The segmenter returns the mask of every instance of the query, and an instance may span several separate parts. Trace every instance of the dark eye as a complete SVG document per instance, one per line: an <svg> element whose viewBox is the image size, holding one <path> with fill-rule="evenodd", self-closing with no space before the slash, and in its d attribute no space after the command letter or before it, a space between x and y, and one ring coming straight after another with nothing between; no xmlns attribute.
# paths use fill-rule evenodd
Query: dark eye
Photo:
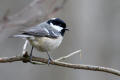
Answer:
<svg viewBox="0 0 120 80"><path fill-rule="evenodd" d="M62 24L59 24L59 26L62 26Z"/></svg>

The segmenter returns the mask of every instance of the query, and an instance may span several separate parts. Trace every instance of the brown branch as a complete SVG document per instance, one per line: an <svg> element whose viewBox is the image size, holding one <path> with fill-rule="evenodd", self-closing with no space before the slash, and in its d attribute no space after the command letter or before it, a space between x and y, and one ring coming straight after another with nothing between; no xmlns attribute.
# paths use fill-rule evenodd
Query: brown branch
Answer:
<svg viewBox="0 0 120 80"><path fill-rule="evenodd" d="M7 20L8 18L11 22L9 23L14 24L21 25L25 25L29 26L38 24L39 23L48 19L49 18L53 17L56 13L62 9L63 9L63 8L65 5L67 1L68 0L62 0L62 2L59 6L55 6L52 4L56 4L54 3L58 1L57 0L53 0L53 3L52 0L51 1L51 4L47 10L51 10L50 11L46 13L46 12L41 10L42 8L41 9L41 4L47 0L34 0L29 4L22 10L16 14L12 16L7 16ZM52 8L53 6L53 10Z"/></svg>
<svg viewBox="0 0 120 80"><path fill-rule="evenodd" d="M58 6L54 7L54 8L50 14L48 16L49 18L54 16L56 13L62 9L63 9L63 8L67 2L67 0L63 0L61 4ZM55 0L54 1L53 3L55 3L57 1ZM52 4L52 5L53 5L54 4ZM50 7L51 7L51 6L50 5Z"/></svg>
<svg viewBox="0 0 120 80"><path fill-rule="evenodd" d="M112 68L97 66L90 65L80 64L74 64L63 62L57 61L53 61L51 62L50 63L50 64L59 66L64 67L76 69L90 70L93 71L99 71L108 73L113 74L119 76L120 76L120 71ZM18 61L29 62L29 57L26 53L23 57L21 56L8 57L4 58L0 58L0 63L5 63ZM37 57L33 57L32 60L33 61L45 63L47 64L48 63L48 59Z"/></svg>

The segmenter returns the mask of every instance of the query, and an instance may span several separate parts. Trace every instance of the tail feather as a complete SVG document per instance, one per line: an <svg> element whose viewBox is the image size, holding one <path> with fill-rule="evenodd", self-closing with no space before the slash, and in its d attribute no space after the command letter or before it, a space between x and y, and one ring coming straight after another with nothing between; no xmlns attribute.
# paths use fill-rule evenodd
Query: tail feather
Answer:
<svg viewBox="0 0 120 80"><path fill-rule="evenodd" d="M13 35L12 37L18 38L22 38L25 39L30 37L32 36L26 35Z"/></svg>

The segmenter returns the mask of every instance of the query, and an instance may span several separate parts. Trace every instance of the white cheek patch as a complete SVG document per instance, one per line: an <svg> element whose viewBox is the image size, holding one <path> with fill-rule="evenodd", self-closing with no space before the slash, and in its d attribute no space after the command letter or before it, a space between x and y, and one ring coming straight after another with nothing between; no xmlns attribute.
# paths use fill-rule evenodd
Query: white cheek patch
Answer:
<svg viewBox="0 0 120 80"><path fill-rule="evenodd" d="M61 31L63 28L52 24L51 22L50 24L51 26L58 31Z"/></svg>

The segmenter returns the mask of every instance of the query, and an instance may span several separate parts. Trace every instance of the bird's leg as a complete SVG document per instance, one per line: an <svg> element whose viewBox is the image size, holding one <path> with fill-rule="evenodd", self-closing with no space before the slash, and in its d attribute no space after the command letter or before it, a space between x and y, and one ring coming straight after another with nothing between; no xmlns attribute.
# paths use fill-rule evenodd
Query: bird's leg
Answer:
<svg viewBox="0 0 120 80"><path fill-rule="evenodd" d="M30 54L30 61L32 61L32 56L33 48L35 47L32 46Z"/></svg>
<svg viewBox="0 0 120 80"><path fill-rule="evenodd" d="M48 66L50 62L53 61L53 60L49 54L47 51L48 59Z"/></svg>

